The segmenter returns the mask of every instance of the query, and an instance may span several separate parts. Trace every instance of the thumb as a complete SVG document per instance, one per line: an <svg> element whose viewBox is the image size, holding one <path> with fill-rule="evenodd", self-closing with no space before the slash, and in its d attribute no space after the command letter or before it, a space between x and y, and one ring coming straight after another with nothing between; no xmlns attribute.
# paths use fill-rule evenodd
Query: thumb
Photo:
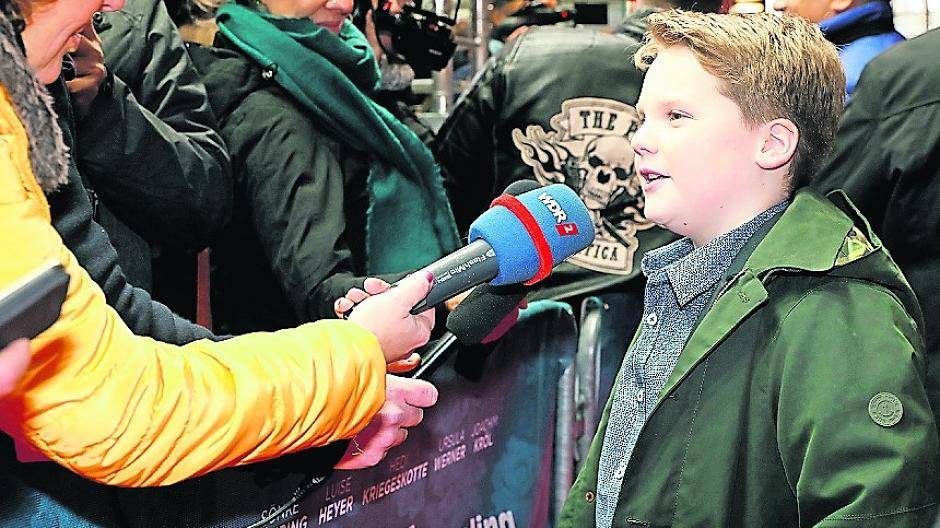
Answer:
<svg viewBox="0 0 940 528"><path fill-rule="evenodd" d="M420 363L421 359L420 355L416 353L412 353L409 357L387 364L386 369L388 373L396 374L408 372L415 369Z"/></svg>
<svg viewBox="0 0 940 528"><path fill-rule="evenodd" d="M396 287L389 292L396 296L396 300L399 300L407 305L408 310L426 297L430 291L433 276L430 272L420 271L410 275L399 282Z"/></svg>
<svg viewBox="0 0 940 528"><path fill-rule="evenodd" d="M438 398L438 392L436 387L427 381L419 379L405 378L400 378L399 388L404 398L405 403L413 406L422 407L429 407L435 404Z"/></svg>

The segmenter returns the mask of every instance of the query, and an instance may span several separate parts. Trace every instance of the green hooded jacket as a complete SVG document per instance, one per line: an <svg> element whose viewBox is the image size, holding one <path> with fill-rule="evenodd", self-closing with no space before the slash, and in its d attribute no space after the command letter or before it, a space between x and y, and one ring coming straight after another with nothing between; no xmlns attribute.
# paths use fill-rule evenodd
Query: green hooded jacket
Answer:
<svg viewBox="0 0 940 528"><path fill-rule="evenodd" d="M641 434L626 471L613 526L692 527L843 526L928 527L936 514L938 445L937 430L924 388L925 369L919 307L904 277L863 218L841 193L831 195L831 202L812 190L799 190L790 206L732 267L715 300L690 337ZM595 527L595 495L600 451L610 411L609 401L596 436L559 519L560 528Z"/></svg>

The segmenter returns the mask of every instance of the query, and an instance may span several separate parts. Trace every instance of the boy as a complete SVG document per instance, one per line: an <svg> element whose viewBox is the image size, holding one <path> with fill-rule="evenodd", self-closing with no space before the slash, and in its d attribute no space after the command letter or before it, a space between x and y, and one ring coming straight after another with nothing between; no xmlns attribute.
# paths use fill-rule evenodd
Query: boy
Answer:
<svg viewBox="0 0 940 528"><path fill-rule="evenodd" d="M910 288L867 224L843 197L826 198L801 188L829 149L842 105L844 80L836 49L810 24L792 16L703 14L673 11L649 16L649 41L636 53L637 66L649 67L637 107L644 122L633 138L649 219L687 238L646 254L641 265L648 280L643 323L625 359L594 442L559 520L562 527L689 526L927 526L936 510L937 433L923 385L924 365L917 322L919 311Z"/></svg>

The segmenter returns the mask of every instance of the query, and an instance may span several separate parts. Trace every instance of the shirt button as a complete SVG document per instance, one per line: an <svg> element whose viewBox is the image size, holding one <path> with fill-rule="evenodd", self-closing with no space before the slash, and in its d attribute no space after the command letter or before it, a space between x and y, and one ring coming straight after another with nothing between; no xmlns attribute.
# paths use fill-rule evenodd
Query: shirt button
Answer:
<svg viewBox="0 0 940 528"><path fill-rule="evenodd" d="M656 325L658 321L658 317L656 313L650 313L646 318L646 324L649 326L654 326Z"/></svg>
<svg viewBox="0 0 940 528"><path fill-rule="evenodd" d="M636 400L639 402L643 402L645 399L645 389L639 389L637 392L636 396Z"/></svg>
<svg viewBox="0 0 940 528"><path fill-rule="evenodd" d="M595 499L595 495L594 492L588 491L585 495L585 500L589 503L593 503Z"/></svg>
<svg viewBox="0 0 940 528"><path fill-rule="evenodd" d="M615 474L615 478L618 480L622 480L625 474L625 467L621 465L616 471Z"/></svg>

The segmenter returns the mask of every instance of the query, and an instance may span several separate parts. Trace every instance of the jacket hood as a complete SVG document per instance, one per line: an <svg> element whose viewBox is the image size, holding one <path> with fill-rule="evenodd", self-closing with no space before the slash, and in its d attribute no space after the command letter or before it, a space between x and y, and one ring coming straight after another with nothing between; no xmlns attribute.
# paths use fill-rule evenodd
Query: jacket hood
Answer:
<svg viewBox="0 0 940 528"><path fill-rule="evenodd" d="M824 197L813 189L805 188L797 192L791 204L747 260L745 267L758 276L768 276L775 272L799 271L817 273L870 282L892 290L912 313L919 313L918 305L911 288L888 252L867 221L841 190L833 191Z"/></svg>
<svg viewBox="0 0 940 528"><path fill-rule="evenodd" d="M642 42L647 29L647 17L651 14L661 10L654 8L650 8L641 8L627 15L614 30L614 33L630 36L640 42Z"/></svg>
<svg viewBox="0 0 940 528"><path fill-rule="evenodd" d="M214 48L195 44L187 44L190 54L206 88L210 104L217 118L222 121L247 97L262 85L276 86L272 77L267 80L263 78L264 72L252 61L241 53L229 48L230 44L223 35L217 34Z"/></svg>
<svg viewBox="0 0 940 528"><path fill-rule="evenodd" d="M3 58L0 62L0 83L8 91L17 115L24 126L29 140L30 163L35 177L43 191L48 194L68 181L68 150L63 140L63 134L57 123L57 118L52 106L52 101L47 91L32 74L32 70L23 54L19 33L15 28L23 25L18 13L13 11L12 3L4 2L3 8L0 12L0 54Z"/></svg>

